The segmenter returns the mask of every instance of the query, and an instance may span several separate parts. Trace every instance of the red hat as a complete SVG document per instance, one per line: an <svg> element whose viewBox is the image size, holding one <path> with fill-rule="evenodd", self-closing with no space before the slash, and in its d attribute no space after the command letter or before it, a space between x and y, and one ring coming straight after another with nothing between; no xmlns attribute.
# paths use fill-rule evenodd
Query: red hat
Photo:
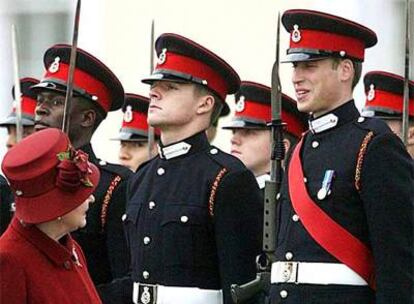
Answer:
<svg viewBox="0 0 414 304"><path fill-rule="evenodd" d="M367 73L364 77L364 85L367 98L365 107L363 111L365 115L369 115L384 118L398 118L402 116L403 108L404 82L404 78L398 75L382 71L374 71ZM409 116L413 118L414 116L414 81L409 81Z"/></svg>
<svg viewBox="0 0 414 304"><path fill-rule="evenodd" d="M114 138L114 140L131 141L139 141L144 142L148 141L148 129L147 114L149 106L149 98L139 95L135 94L127 93L125 99L122 109L123 113L124 113L123 118L122 126L118 138ZM155 128L155 138L159 137L159 130Z"/></svg>
<svg viewBox="0 0 414 304"><path fill-rule="evenodd" d="M242 81L240 89L236 94L236 111L234 119L227 125L222 128L224 129L267 129L271 128L267 125L271 120L271 88L261 84L249 81ZM294 136L299 138L303 132L307 130L307 115L298 111L295 100L284 94L282 94L282 119L287 125L286 131Z"/></svg>
<svg viewBox="0 0 414 304"><path fill-rule="evenodd" d="M37 101L37 97L31 88L34 85L38 84L39 80L32 78L27 77L20 79L20 87L22 96L21 100L22 120L22 126L34 126L35 109ZM16 124L16 109L13 105L12 112L8 116L8 117L0 122L0 126L5 127ZM14 87L13 85L12 92L13 99L15 99Z"/></svg>
<svg viewBox="0 0 414 304"><path fill-rule="evenodd" d="M356 61L364 62L364 54L365 48L373 47L377 42L377 36L373 31L359 24L346 19L325 13L316 11L299 9L294 9L285 11L282 17L282 22L286 30L291 33L290 40L290 47L287 51L287 58L286 62L296 62L314 60L330 57L349 58Z"/></svg>
<svg viewBox="0 0 414 304"><path fill-rule="evenodd" d="M2 163L2 169L15 193L16 217L28 223L39 223L52 220L69 212L84 202L94 190L98 184L100 175L97 167L87 161L88 155L82 151L75 151L71 146L67 135L55 128L50 128L35 133L25 138L6 153Z"/></svg>
<svg viewBox="0 0 414 304"><path fill-rule="evenodd" d="M224 106L222 113L224 115L229 114L229 108L225 101L226 95L233 94L239 89L240 79L237 73L229 64L212 52L202 46L191 40L176 34L167 33L161 35L156 41L155 47L158 57L158 62L151 76L142 80L142 82L150 84L155 81L160 80L167 80L181 82L190 82L205 86L219 96Z"/></svg>
<svg viewBox="0 0 414 304"><path fill-rule="evenodd" d="M105 114L109 111L114 111L121 108L124 100L124 91L121 83L111 70L104 64L94 56L83 50L78 48L77 51L76 66L74 74L74 83L73 92L74 96L81 96L99 105ZM37 90L45 89L56 91L65 94L66 90L69 68L71 45L57 44L48 49L45 53L44 58L44 64L46 72L40 84L33 86Z"/></svg>

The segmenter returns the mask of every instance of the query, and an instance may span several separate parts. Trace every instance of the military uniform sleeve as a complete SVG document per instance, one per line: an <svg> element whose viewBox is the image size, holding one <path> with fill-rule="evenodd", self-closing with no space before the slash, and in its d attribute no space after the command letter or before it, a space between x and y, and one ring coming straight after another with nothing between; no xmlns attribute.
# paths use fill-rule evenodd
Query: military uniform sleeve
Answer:
<svg viewBox="0 0 414 304"><path fill-rule="evenodd" d="M229 173L223 177L218 189L215 202L214 217L214 222L218 257L225 304L232 303L230 291L230 285L235 283L242 284L254 279L256 274L255 259L256 255L260 252L260 238L262 210L262 203L260 200L260 193L255 179L250 171L246 170L234 173Z"/></svg>
<svg viewBox="0 0 414 304"><path fill-rule="evenodd" d="M20 304L28 302L26 291L26 284L24 271L19 264L9 254L0 253L0 267L1 271L0 278L0 303L15 304Z"/></svg>
<svg viewBox="0 0 414 304"><path fill-rule="evenodd" d="M373 252L375 263L377 289L376 294L376 304L392 303L398 298L400 303L413 303L413 272L414 268L413 261L414 245L413 234L414 188L414 170L412 162L401 141L392 133L375 136L369 144L361 170L361 190L360 194L366 210L370 240Z"/></svg>
<svg viewBox="0 0 414 304"><path fill-rule="evenodd" d="M106 243L111 272L114 279L127 275L129 268L129 263L130 261L128 248L123 227L122 216L125 212L126 208L126 197L127 179L123 179L116 187L112 195L108 210L108 218L106 226L107 232L107 238Z"/></svg>

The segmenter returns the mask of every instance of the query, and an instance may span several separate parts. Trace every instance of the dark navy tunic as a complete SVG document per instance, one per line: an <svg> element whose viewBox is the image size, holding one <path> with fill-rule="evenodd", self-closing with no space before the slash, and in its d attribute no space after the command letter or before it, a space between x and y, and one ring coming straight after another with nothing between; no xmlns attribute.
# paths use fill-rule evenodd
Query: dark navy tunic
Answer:
<svg viewBox="0 0 414 304"><path fill-rule="evenodd" d="M132 279L137 282L173 286L197 287L203 289L223 290L225 303L232 303L230 295L230 284L247 282L255 278L255 258L260 250L261 241L258 236L261 228L262 204L257 184L253 175L238 159L219 150L208 143L205 132L201 132L179 143L160 148L161 155L142 165L130 181L128 195L127 216L125 222L131 251L132 265Z"/></svg>
<svg viewBox="0 0 414 304"><path fill-rule="evenodd" d="M272 303L365 303L387 304L392 303L413 303L413 243L414 169L409 155L400 139L381 120L360 117L353 101L352 100L324 116L332 114L338 118L337 123L320 132L316 130L305 135L301 156L307 191L314 202L333 219L370 248L373 252L377 287L376 293L364 286L273 284L271 289ZM280 205L280 223L276 256L279 261L289 261L340 263L336 259L315 242L305 229L292 207L289 191L288 179L286 175L282 184ZM323 199L318 199L317 194L321 187L326 170L335 170L335 176L330 189L331 193ZM359 168L357 163L363 140L371 130L373 135L366 148L363 159ZM356 183L360 185L358 191Z"/></svg>
<svg viewBox="0 0 414 304"><path fill-rule="evenodd" d="M88 269L92 279L96 285L111 282L113 279L125 276L128 272L129 268L129 254L123 227L122 216L125 212L126 200L126 191L128 178L131 174L130 170L122 166L110 164L100 160L96 157L90 144L80 148L80 149L89 154L89 160L99 168L101 174L99 183L94 193L95 198L95 202L89 206L87 217L87 223L86 227L71 234L82 247L88 264ZM105 202L106 195L110 200Z"/></svg>

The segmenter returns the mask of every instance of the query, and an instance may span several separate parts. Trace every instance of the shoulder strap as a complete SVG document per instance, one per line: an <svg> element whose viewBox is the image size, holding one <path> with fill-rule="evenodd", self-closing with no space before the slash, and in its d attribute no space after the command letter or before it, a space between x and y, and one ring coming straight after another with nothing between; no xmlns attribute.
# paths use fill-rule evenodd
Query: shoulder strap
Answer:
<svg viewBox="0 0 414 304"><path fill-rule="evenodd" d="M329 253L341 262L348 266L366 280L371 288L375 290L373 257L369 248L340 225L337 223L327 214L312 200L307 191L304 181L304 176L300 157L300 153L303 141L303 137L294 150L291 161L289 165L288 179L289 187L289 193L293 207L307 231L315 241Z"/></svg>

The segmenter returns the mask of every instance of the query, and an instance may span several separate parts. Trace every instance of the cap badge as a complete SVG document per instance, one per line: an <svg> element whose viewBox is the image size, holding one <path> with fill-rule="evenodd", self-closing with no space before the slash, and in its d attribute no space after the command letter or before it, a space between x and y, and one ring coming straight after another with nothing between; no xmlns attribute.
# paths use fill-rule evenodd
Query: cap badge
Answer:
<svg viewBox="0 0 414 304"><path fill-rule="evenodd" d="M48 70L49 70L50 73L55 73L59 70L60 64L59 65L60 59L60 57L55 57L54 62L50 65Z"/></svg>
<svg viewBox="0 0 414 304"><path fill-rule="evenodd" d="M160 65L164 64L167 58L167 48L164 48L159 56L158 59L157 63Z"/></svg>
<svg viewBox="0 0 414 304"><path fill-rule="evenodd" d="M240 96L240 97L236 104L236 112L240 112L244 111L245 107L245 98L244 96Z"/></svg>
<svg viewBox="0 0 414 304"><path fill-rule="evenodd" d="M375 88L374 84L370 84L370 88L367 96L368 101L372 101L375 97Z"/></svg>
<svg viewBox="0 0 414 304"><path fill-rule="evenodd" d="M299 29L299 27L296 23L294 26L294 30L292 32L291 39L294 43L298 43L301 39L301 33Z"/></svg>
<svg viewBox="0 0 414 304"><path fill-rule="evenodd" d="M126 108L126 110L124 114L124 117L123 118L125 122L131 122L133 119L133 115L132 108L129 104Z"/></svg>

